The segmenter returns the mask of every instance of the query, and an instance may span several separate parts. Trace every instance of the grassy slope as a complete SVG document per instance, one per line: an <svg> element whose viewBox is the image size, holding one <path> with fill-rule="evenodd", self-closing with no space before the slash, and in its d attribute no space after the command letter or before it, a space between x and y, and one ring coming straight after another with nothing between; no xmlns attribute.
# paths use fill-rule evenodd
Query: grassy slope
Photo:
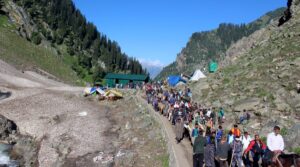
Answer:
<svg viewBox="0 0 300 167"><path fill-rule="evenodd" d="M14 31L15 28L14 25L10 24L6 16L0 15L0 59L1 59L15 66L20 69L31 67L37 67L50 73L57 77L63 81L72 84L76 84L81 83L79 79L71 68L72 60L73 58L69 56L60 56L56 54L51 50L44 47L35 45L23 38L16 34Z"/></svg>

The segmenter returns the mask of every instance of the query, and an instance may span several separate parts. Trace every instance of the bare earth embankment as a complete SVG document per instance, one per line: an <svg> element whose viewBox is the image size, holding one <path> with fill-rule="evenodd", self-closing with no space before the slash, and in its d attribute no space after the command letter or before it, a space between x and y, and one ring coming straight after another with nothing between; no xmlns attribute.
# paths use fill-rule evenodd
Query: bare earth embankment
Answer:
<svg viewBox="0 0 300 167"><path fill-rule="evenodd" d="M21 72L12 67L4 62L0 61L0 92L10 94L0 99L0 114L12 121L17 125L19 134L31 136L36 144L32 145L37 147L32 150L22 149L22 144L17 143L16 152L31 152L31 154L26 154L22 155L26 162L24 166L67 166L154 166L168 166L168 158L167 149L159 125L149 114L145 108L136 103L132 97L132 92L125 93L127 96L122 100L115 102L99 102L94 98L84 98L82 95L83 88L77 87L73 87L51 80L46 77L33 72Z"/></svg>

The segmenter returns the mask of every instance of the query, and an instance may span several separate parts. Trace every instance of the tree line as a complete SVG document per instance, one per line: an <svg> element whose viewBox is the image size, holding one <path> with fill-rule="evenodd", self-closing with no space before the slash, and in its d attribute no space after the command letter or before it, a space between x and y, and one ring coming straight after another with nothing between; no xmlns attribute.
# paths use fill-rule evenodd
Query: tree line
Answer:
<svg viewBox="0 0 300 167"><path fill-rule="evenodd" d="M82 71L88 71L88 74L93 76L93 81L98 81L105 76L105 74L109 72L139 74L147 74L147 72L135 58L130 57L121 51L121 49L117 42L110 39L104 34L99 32L94 24L87 21L71 0L12 0L16 3L24 8L30 15L34 22L37 26L38 32L34 32L30 40L37 44L41 43L41 40L44 39L51 42L53 46L58 45L62 45L66 46L66 50L69 55L76 57L76 61L72 67L80 77L85 77L86 74Z"/></svg>

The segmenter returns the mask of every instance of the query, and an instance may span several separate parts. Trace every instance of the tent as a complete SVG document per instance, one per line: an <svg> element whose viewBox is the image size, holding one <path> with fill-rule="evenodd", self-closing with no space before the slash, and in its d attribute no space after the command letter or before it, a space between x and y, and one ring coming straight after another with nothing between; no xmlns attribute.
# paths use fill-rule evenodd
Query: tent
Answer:
<svg viewBox="0 0 300 167"><path fill-rule="evenodd" d="M100 88L97 88L96 90L100 95L104 95L105 93L105 91Z"/></svg>
<svg viewBox="0 0 300 167"><path fill-rule="evenodd" d="M187 82L180 77L181 76L169 76L168 79L168 83L169 85L174 87L175 86L181 81L185 83Z"/></svg>
<svg viewBox="0 0 300 167"><path fill-rule="evenodd" d="M215 73L217 71L218 67L218 66L217 62L213 61L210 61L209 66L209 72L211 73Z"/></svg>
<svg viewBox="0 0 300 167"><path fill-rule="evenodd" d="M202 71L198 69L199 70L196 70L190 80L193 81L197 81L202 78L206 78L206 77L202 72Z"/></svg>
<svg viewBox="0 0 300 167"><path fill-rule="evenodd" d="M122 98L123 97L122 93L115 90L110 90L106 92L105 95L107 97L115 97Z"/></svg>
<svg viewBox="0 0 300 167"><path fill-rule="evenodd" d="M84 95L86 96L90 95L94 95L98 93L98 94L103 95L106 93L100 88L92 87L88 87L84 89Z"/></svg>

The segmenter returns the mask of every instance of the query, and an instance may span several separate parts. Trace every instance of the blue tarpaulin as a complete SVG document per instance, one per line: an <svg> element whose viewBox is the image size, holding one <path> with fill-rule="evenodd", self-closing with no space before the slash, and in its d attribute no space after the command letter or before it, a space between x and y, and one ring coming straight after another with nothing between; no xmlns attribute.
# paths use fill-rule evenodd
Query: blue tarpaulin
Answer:
<svg viewBox="0 0 300 167"><path fill-rule="evenodd" d="M96 87L92 87L90 91L90 94L92 94L96 92L97 88Z"/></svg>
<svg viewBox="0 0 300 167"><path fill-rule="evenodd" d="M168 84L171 86L175 86L181 81L185 83L187 82L184 80L179 76L169 76L168 79Z"/></svg>

